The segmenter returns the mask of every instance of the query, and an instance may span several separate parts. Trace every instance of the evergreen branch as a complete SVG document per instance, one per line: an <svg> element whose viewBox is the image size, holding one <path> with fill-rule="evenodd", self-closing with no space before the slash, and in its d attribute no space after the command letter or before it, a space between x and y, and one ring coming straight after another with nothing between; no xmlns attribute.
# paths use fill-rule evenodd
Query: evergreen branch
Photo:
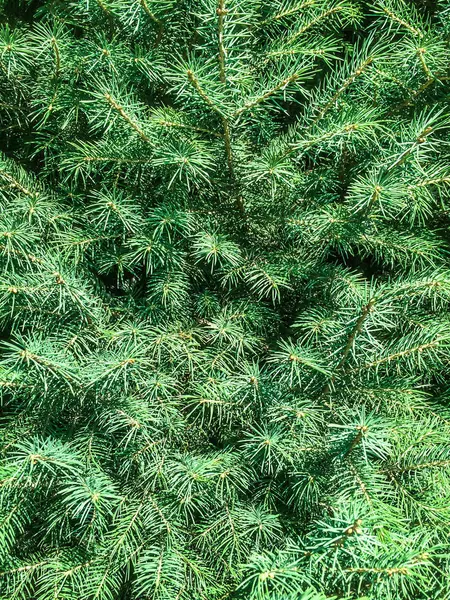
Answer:
<svg viewBox="0 0 450 600"><path fill-rule="evenodd" d="M219 0L219 4L217 9L218 21L218 38L219 54L220 80L224 85L226 82L226 78L225 61L227 53L224 44L224 19L228 12L225 8L225 0Z"/></svg>
<svg viewBox="0 0 450 600"><path fill-rule="evenodd" d="M144 500L138 504L138 505L126 527L118 539L114 543L114 545L110 554L110 563L113 556L119 552L125 541L129 533L133 528L144 506Z"/></svg>
<svg viewBox="0 0 450 600"><path fill-rule="evenodd" d="M108 156L84 156L82 161L89 163L94 162L108 162L120 164L148 164L152 162L151 158L142 159L120 158Z"/></svg>
<svg viewBox="0 0 450 600"><path fill-rule="evenodd" d="M233 113L233 117L236 117L240 115L244 112L251 109L260 104L285 87L291 83L299 79L300 75L297 73L293 73L292 75L284 79L271 89L269 90L261 96L245 104Z"/></svg>
<svg viewBox="0 0 450 600"><path fill-rule="evenodd" d="M225 8L225 0L219 0L219 4L217 9L218 21L218 36L219 58L219 75L221 83L225 85L227 81L226 78L226 59L227 53L224 44L224 19L228 12ZM228 168L232 178L234 177L233 162L231 143L230 129L228 120L224 117L222 117L223 131L223 135L225 143L225 148ZM242 215L243 213L243 205L237 205Z"/></svg>
<svg viewBox="0 0 450 600"><path fill-rule="evenodd" d="M44 264L44 260L31 253L28 253L18 248L10 248L3 244L0 244L0 250L2 250L6 253L14 255L20 257L24 258L32 263Z"/></svg>
<svg viewBox="0 0 450 600"><path fill-rule="evenodd" d="M26 571L31 571L37 569L42 566L48 564L48 560L44 560L33 564L15 568L0 572L0 577L3 577L7 575L18 573Z"/></svg>
<svg viewBox="0 0 450 600"><path fill-rule="evenodd" d="M403 108L411 105L417 97L425 91L432 85L437 81L437 78L432 77L422 84L417 90L412 93L411 97L406 100L400 104L391 109L387 114L387 116L391 116L393 114L397 111Z"/></svg>
<svg viewBox="0 0 450 600"><path fill-rule="evenodd" d="M376 298L371 298L369 302L363 306L359 317L349 335L340 360L336 368L335 372L330 381L326 383L322 393L323 395L327 395L331 392L331 387L336 377L336 373L340 371L345 365L349 354L354 345L356 338L361 331L376 302Z"/></svg>
<svg viewBox="0 0 450 600"><path fill-rule="evenodd" d="M429 69L424 56L426 52L426 48L418 48L417 50L417 54L419 58L422 67L428 79L428 80L433 79L432 73L431 73L430 69Z"/></svg>
<svg viewBox="0 0 450 600"><path fill-rule="evenodd" d="M412 89L405 84L399 77L397 77L393 74L385 71L377 67L374 68L374 69L376 73L380 75L380 76L393 82L398 86L401 88L406 90L409 94L413 94L414 93Z"/></svg>
<svg viewBox="0 0 450 600"><path fill-rule="evenodd" d="M55 58L55 77L59 77L60 67L60 53L58 45L58 43L55 37L53 36L51 40L51 44L54 52Z"/></svg>
<svg viewBox="0 0 450 600"><path fill-rule="evenodd" d="M155 24L158 28L158 35L156 41L156 45L160 44L164 31L164 24L150 9L148 5L147 0L138 0L141 6L144 11Z"/></svg>
<svg viewBox="0 0 450 600"><path fill-rule="evenodd" d="M437 460L424 463L419 463L403 466L396 466L385 469L384 468L384 472L394 472L397 474L413 471L418 471L424 469L428 469L444 467L450 467L450 460Z"/></svg>
<svg viewBox="0 0 450 600"><path fill-rule="evenodd" d="M405 350L393 353L385 357L380 358L365 364L362 366L351 370L351 372L355 372L371 368L376 367L387 362L391 362L410 355L412 354L419 353L419 354L428 349L437 347L443 341L440 337L428 343L418 345L414 347L406 349Z"/></svg>
<svg viewBox="0 0 450 600"><path fill-rule="evenodd" d="M185 129L202 133L220 138L222 138L225 136L223 134L204 128L186 124L184 123L179 123L172 121L160 119L157 121L159 125L170 128L176 128Z"/></svg>
<svg viewBox="0 0 450 600"><path fill-rule="evenodd" d="M144 11L157 26L161 28L162 27L162 23L161 22L150 9L146 0L139 0L140 4L142 7Z"/></svg>
<svg viewBox="0 0 450 600"><path fill-rule="evenodd" d="M0 171L0 176L9 183L11 187L17 189L24 194L29 197L36 197L38 192L34 192L22 185L18 180L4 170L2 168Z"/></svg>
<svg viewBox="0 0 450 600"><path fill-rule="evenodd" d="M191 69L188 69L187 72L188 79L192 86L198 94L202 99L211 109L222 117L223 117L222 111L215 104L209 97L203 89L194 73Z"/></svg>
<svg viewBox="0 0 450 600"><path fill-rule="evenodd" d="M172 528L169 522L164 515L161 509L157 503L152 495L151 495L146 496L149 498L152 505L154 507L165 526L165 527L169 536L172 532Z"/></svg>
<svg viewBox="0 0 450 600"><path fill-rule="evenodd" d="M427 126L421 131L414 142L402 153L400 155L394 163L390 165L388 170L391 170L398 166L402 165L408 158L415 149L426 142L428 137L434 132L434 128L431 126Z"/></svg>
<svg viewBox="0 0 450 600"><path fill-rule="evenodd" d="M362 441L364 437L368 430L368 425L359 425L356 427L357 433L351 441L347 449L344 454L344 458L348 457Z"/></svg>
<svg viewBox="0 0 450 600"><path fill-rule="evenodd" d="M362 492L364 497L371 508L373 508L373 502L368 492L367 487L359 475L357 470L355 466L347 455L347 462L349 465L350 469L358 484Z"/></svg>
<svg viewBox="0 0 450 600"><path fill-rule="evenodd" d="M346 568L344 572L352 573L356 573L363 574L367 573L382 574L386 574L390 577L396 574L407 575L412 571L407 567L386 567L382 568L368 567L354 567L352 568Z"/></svg>
<svg viewBox="0 0 450 600"><path fill-rule="evenodd" d="M297 32L288 39L288 43L292 43L298 39L302 35L322 21L332 15L341 12L344 8L344 4L339 4L335 6L322 12L300 28Z"/></svg>
<svg viewBox="0 0 450 600"><path fill-rule="evenodd" d="M148 143L152 143L150 139L142 130L134 120L128 115L120 104L107 92L104 97L108 103L138 134L141 138L143 140Z"/></svg>
<svg viewBox="0 0 450 600"><path fill-rule="evenodd" d="M424 35L420 30L409 23L387 7L385 6L381 6L381 11L389 17L393 21L397 23L406 29L411 33L416 36L422 38Z"/></svg>
<svg viewBox="0 0 450 600"><path fill-rule="evenodd" d="M224 134L223 135L225 143L225 148L227 160L228 168L231 176L234 177L233 162L232 152L231 145L231 141L229 124L227 119L222 118ZM240 213L243 210L240 208Z"/></svg>
<svg viewBox="0 0 450 600"><path fill-rule="evenodd" d="M422 261L429 264L438 258L437 254L438 246L434 243L429 244L429 240L423 239L418 244L418 240L412 237L406 237L403 239L395 235L395 232L392 231L390 236L383 238L374 234L363 234L360 239L362 243L368 243L372 250L378 250L386 253L385 260L389 258L387 251L395 251L395 258L400 261L400 257L409 255L417 260ZM390 259L393 260L394 256Z"/></svg>
<svg viewBox="0 0 450 600"><path fill-rule="evenodd" d="M430 186L438 185L442 183L446 183L450 184L450 175L446 175L448 176L437 177L437 178L428 179L418 182L413 185L409 186L409 189L413 189Z"/></svg>
<svg viewBox="0 0 450 600"><path fill-rule="evenodd" d="M322 118L335 103L338 99L346 90L367 68L373 61L373 56L368 56L370 57L366 58L342 84L332 97L319 111L318 115L314 119L308 129L309 130Z"/></svg>
<svg viewBox="0 0 450 600"><path fill-rule="evenodd" d="M111 16L111 12L103 1L104 0L96 0L96 1L98 5L105 14L109 17Z"/></svg>
<svg viewBox="0 0 450 600"><path fill-rule="evenodd" d="M349 336L340 361L337 367L338 370L342 368L345 364L347 360L348 355L350 351L353 347L355 340L357 336L361 331L367 318L371 312L373 308L376 301L375 297L371 299L367 304L362 307L361 313L356 323Z"/></svg>
<svg viewBox="0 0 450 600"><path fill-rule="evenodd" d="M273 15L261 22L261 25L265 25L272 21L277 21L301 11L302 10L316 4L316 0L305 0L305 1L298 4L298 5L280 12Z"/></svg>

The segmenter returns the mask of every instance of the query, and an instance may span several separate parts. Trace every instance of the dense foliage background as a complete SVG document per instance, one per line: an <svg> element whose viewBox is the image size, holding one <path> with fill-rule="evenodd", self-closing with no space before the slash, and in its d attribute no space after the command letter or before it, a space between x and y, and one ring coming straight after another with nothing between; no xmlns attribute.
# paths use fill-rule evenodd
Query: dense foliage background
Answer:
<svg viewBox="0 0 450 600"><path fill-rule="evenodd" d="M449 562L450 506L449 315L450 111L450 1L347 0L0 0L0 319L1 459L0 510L0 597L4 600L294 600L319 600L326 597L409 600L450 599Z"/></svg>

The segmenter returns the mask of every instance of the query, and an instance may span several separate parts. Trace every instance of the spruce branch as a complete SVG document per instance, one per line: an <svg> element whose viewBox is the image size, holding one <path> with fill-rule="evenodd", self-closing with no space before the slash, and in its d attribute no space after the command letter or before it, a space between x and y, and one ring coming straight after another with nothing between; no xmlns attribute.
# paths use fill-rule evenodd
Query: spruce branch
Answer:
<svg viewBox="0 0 450 600"><path fill-rule="evenodd" d="M291 8L287 8L276 13L271 15L263 21L262 20L261 25L265 25L273 21L277 21L290 16L299 12L316 4L316 0L305 0L302 2L297 3L299 4L295 4Z"/></svg>
<svg viewBox="0 0 450 600"><path fill-rule="evenodd" d="M158 28L158 33L157 38L155 43L156 47L161 41L162 37L164 33L164 23L151 11L149 6L147 0L138 0L141 6L144 11L148 16L155 24Z"/></svg>
<svg viewBox="0 0 450 600"><path fill-rule="evenodd" d="M369 369L380 365L385 363L389 363L415 354L419 356L426 350L439 347L444 338L439 337L438 336L435 340L396 352L367 363L360 367L360 369ZM351 370L358 370L359 368Z"/></svg>
<svg viewBox="0 0 450 600"><path fill-rule="evenodd" d="M144 11L157 26L161 28L162 27L162 23L161 22L150 9L146 0L139 0L141 6Z"/></svg>
<svg viewBox="0 0 450 600"><path fill-rule="evenodd" d="M294 42L305 33L312 28L316 26L322 21L335 14L337 14L343 11L345 7L345 2L341 2L330 8L323 11L302 26L289 38L288 43L292 44Z"/></svg>
<svg viewBox="0 0 450 600"><path fill-rule="evenodd" d="M415 36L420 38L424 37L423 31L409 22L406 17L401 13L406 13L407 5L401 0L396 3L391 1L387 2L382 0L376 5L377 12L383 14L390 20L408 31Z"/></svg>
<svg viewBox="0 0 450 600"><path fill-rule="evenodd" d="M219 74L221 83L226 85L227 81L226 76L226 64L225 62L227 53L224 44L224 20L228 12L225 8L225 0L219 0L217 11L218 19L218 36L219 58ZM230 128L228 119L222 116L223 132L228 168L232 178L234 177L233 166L233 160L231 144ZM241 213L244 214L243 206L238 202L238 207Z"/></svg>
<svg viewBox="0 0 450 600"><path fill-rule="evenodd" d="M189 81L202 100L208 105L211 109L222 117L223 116L222 112L209 96L207 94L201 86L200 83L195 74L191 69L188 69L186 73Z"/></svg>
<svg viewBox="0 0 450 600"><path fill-rule="evenodd" d="M225 0L219 0L217 11L218 19L218 36L219 58L220 80L224 85L226 82L226 68L225 61L227 53L224 44L224 20L228 12L225 8Z"/></svg>
<svg viewBox="0 0 450 600"><path fill-rule="evenodd" d="M34 198L37 192L34 192L29 189L25 187L16 179L12 175L8 173L4 170L0 170L0 175L10 186L17 189L21 192L27 196Z"/></svg>
<svg viewBox="0 0 450 600"><path fill-rule="evenodd" d="M245 104L234 112L233 117L239 116L244 112L251 109L260 104L264 102L273 95L281 90L286 88L289 84L294 82L298 80L301 74L297 73L293 73L293 74L279 82L276 86L269 90L259 97Z"/></svg>
<svg viewBox="0 0 450 600"><path fill-rule="evenodd" d="M111 17L111 12L103 0L96 0L97 3L101 10L109 17Z"/></svg>
<svg viewBox="0 0 450 600"><path fill-rule="evenodd" d="M106 101L122 118L126 122L136 131L143 141L151 144L151 140L133 119L129 116L121 105L107 92L104 96Z"/></svg>
<svg viewBox="0 0 450 600"><path fill-rule="evenodd" d="M314 118L309 128L310 129L321 119L325 116L325 115L333 106L338 99L357 78L364 73L364 72L372 63L374 59L373 56L369 56L362 61L357 67L342 84L332 97L324 106L320 108L318 114Z"/></svg>

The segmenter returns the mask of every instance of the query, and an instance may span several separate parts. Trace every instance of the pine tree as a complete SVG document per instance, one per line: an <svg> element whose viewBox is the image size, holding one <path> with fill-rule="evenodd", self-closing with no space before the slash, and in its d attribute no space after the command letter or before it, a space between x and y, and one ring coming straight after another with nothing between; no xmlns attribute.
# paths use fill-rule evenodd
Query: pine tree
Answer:
<svg viewBox="0 0 450 600"><path fill-rule="evenodd" d="M450 473L450 264L449 260L450 190L450 1L435 0L0 0L0 329L1 461L0 508L0 599L5 600L321 600L339 598L376 600L449 599Z"/></svg>

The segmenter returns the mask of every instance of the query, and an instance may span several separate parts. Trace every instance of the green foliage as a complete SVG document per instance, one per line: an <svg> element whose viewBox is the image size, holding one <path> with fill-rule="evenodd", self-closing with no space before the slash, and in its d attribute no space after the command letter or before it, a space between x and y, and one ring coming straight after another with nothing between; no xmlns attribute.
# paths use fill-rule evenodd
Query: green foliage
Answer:
<svg viewBox="0 0 450 600"><path fill-rule="evenodd" d="M0 458L0 600L324 600L328 599L405 600L449 599L450 473L450 366L449 159L450 2L441 0L0 0Z"/></svg>

